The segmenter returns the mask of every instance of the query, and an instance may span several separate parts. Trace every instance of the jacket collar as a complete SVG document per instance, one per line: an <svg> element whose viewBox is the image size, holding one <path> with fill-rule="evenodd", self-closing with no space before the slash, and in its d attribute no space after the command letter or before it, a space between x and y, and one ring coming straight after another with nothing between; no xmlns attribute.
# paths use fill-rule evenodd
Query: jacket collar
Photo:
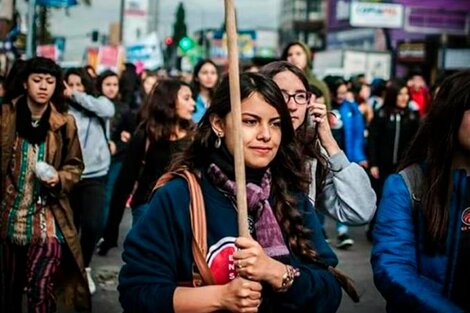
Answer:
<svg viewBox="0 0 470 313"><path fill-rule="evenodd" d="M49 119L50 129L55 132L56 131L68 122L65 115L58 112L55 106L52 102L49 102L49 104L47 104L51 106L51 113ZM16 113L16 104L18 101L20 97L18 97L12 101L12 103L14 110L15 115Z"/></svg>

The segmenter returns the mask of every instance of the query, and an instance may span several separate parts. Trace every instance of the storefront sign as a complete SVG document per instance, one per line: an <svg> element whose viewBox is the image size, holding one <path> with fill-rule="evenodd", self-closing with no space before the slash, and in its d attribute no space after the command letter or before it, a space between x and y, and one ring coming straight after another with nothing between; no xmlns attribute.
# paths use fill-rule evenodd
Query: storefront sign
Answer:
<svg viewBox="0 0 470 313"><path fill-rule="evenodd" d="M350 26L359 27L368 27L391 28L401 28L403 24L404 9L402 4L377 3L351 2Z"/></svg>
<svg viewBox="0 0 470 313"><path fill-rule="evenodd" d="M398 45L397 57L399 62L407 63L408 62L424 62L426 57L426 52L425 43L421 42L405 42Z"/></svg>

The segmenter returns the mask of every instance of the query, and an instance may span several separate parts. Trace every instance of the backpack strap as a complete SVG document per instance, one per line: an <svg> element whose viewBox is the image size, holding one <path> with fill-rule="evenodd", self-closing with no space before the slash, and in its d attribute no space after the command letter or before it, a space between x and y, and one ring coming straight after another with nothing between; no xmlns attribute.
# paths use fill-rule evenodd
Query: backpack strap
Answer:
<svg viewBox="0 0 470 313"><path fill-rule="evenodd" d="M404 180L407 188L411 197L413 208L414 211L421 202L422 193L424 178L423 169L417 164L413 164L400 171L399 173Z"/></svg>
<svg viewBox="0 0 470 313"><path fill-rule="evenodd" d="M180 170L166 173L159 178L155 186L154 190L162 186L175 177L181 177L187 182L190 196L190 216L192 232L192 252L196 268L192 268L193 276L192 286L196 287L204 285L211 285L215 284L214 278L206 261L207 250L207 234L206 215L204 201L201 187L196 176L186 168Z"/></svg>
<svg viewBox="0 0 470 313"><path fill-rule="evenodd" d="M424 180L424 174L422 169L420 165L416 164L412 164L399 172L403 179L409 192L412 204L412 217L413 223L415 227L415 232L416 242L420 242L423 236L421 232L422 223L420 221L420 214L421 200L423 188ZM420 266L421 262L421 253L419 253L419 246L417 244L416 253L418 272L421 272Z"/></svg>

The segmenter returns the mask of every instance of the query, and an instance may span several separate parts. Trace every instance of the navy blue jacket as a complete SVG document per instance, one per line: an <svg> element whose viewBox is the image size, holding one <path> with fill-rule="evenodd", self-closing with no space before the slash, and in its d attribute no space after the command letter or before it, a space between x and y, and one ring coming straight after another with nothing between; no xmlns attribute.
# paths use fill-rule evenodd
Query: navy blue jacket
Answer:
<svg viewBox="0 0 470 313"><path fill-rule="evenodd" d="M125 312L153 313L158 312L173 312L173 294L179 282L189 282L192 278L191 230L189 212L189 193L186 181L177 177L155 192L146 213L133 228L125 241L123 257L125 264L120 272L119 283L120 300ZM330 272L313 264L307 264L292 254L285 260L301 270L301 275L295 279L293 286L285 293L277 293L273 298L273 293L266 285L263 290L263 302L259 312L269 312L264 307L270 306L270 312L336 312L341 300L341 287ZM234 241L237 236L237 213L232 202L205 179L202 179L202 186L206 208L208 245L209 251L207 259L216 280L223 283L233 278L233 271L229 273L230 278L213 272L219 270L224 271L228 266L220 266L221 258L230 259L225 253L234 247ZM304 215L304 224L313 231L311 240L319 255L325 262L333 266L337 264L337 258L325 242L317 217L311 204L306 195L298 195L298 208Z"/></svg>
<svg viewBox="0 0 470 313"><path fill-rule="evenodd" d="M448 234L446 244L446 253L430 255L423 251L424 223L420 214L418 221L418 232L414 224L412 206L410 195L403 179L399 174L393 174L386 181L383 195L376 218L376 223L373 234L374 242L371 261L373 269L375 285L387 301L387 312L392 313L396 312L457 313L464 311L450 300L454 277L456 258L460 236L462 206L465 194L466 174L464 170L456 170L453 175L453 190L449 210L449 217Z"/></svg>

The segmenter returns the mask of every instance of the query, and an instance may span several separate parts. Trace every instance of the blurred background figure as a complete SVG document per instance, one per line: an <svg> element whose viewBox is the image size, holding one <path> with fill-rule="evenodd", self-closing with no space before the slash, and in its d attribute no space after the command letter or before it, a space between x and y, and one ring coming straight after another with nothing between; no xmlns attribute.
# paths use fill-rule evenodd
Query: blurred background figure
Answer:
<svg viewBox="0 0 470 313"><path fill-rule="evenodd" d="M193 115L193 122L198 123L202 118L210 104L212 98L219 81L219 75L218 70L216 65L211 59L206 59L201 61L194 67L192 84L193 90L193 95L196 102L196 106Z"/></svg>
<svg viewBox="0 0 470 313"><path fill-rule="evenodd" d="M313 74L312 61L312 57L310 49L302 42L297 41L289 43L284 49L281 55L281 59L290 63L296 66L303 71L309 83L315 86L321 90L325 98L325 103L329 109L331 106L331 100L328 87L324 82L320 80Z"/></svg>
<svg viewBox="0 0 470 313"><path fill-rule="evenodd" d="M430 97L429 90L427 86L424 78L420 72L412 72L409 76L407 83L407 87L409 88L410 98L416 105L418 110L421 117L425 116L429 108Z"/></svg>
<svg viewBox="0 0 470 313"><path fill-rule="evenodd" d="M125 158L114 188L111 201L111 209L103 239L98 248L98 254L104 256L111 248L116 247L119 233L119 227L128 198L132 195L131 205L134 225L146 210L148 197L156 181L165 171L172 162L175 154L184 150L192 141L195 124L191 121L195 105L190 85L177 80L165 80L156 85L143 108L146 111L142 114L143 120L129 143L128 153Z"/></svg>
<svg viewBox="0 0 470 313"><path fill-rule="evenodd" d="M90 264L97 243L103 232L106 222L105 218L106 214L104 207L105 202L106 180L111 160L111 155L108 144L109 133L106 126L115 113L114 104L105 96L96 97L95 87L93 82L84 68L75 68L67 71L65 75L65 94L69 107L69 111L75 118L85 166L80 182L74 186L70 196L71 203L74 213L75 225L80 234L80 241L83 253L84 263L87 271L89 287L92 294L97 290L92 278Z"/></svg>

